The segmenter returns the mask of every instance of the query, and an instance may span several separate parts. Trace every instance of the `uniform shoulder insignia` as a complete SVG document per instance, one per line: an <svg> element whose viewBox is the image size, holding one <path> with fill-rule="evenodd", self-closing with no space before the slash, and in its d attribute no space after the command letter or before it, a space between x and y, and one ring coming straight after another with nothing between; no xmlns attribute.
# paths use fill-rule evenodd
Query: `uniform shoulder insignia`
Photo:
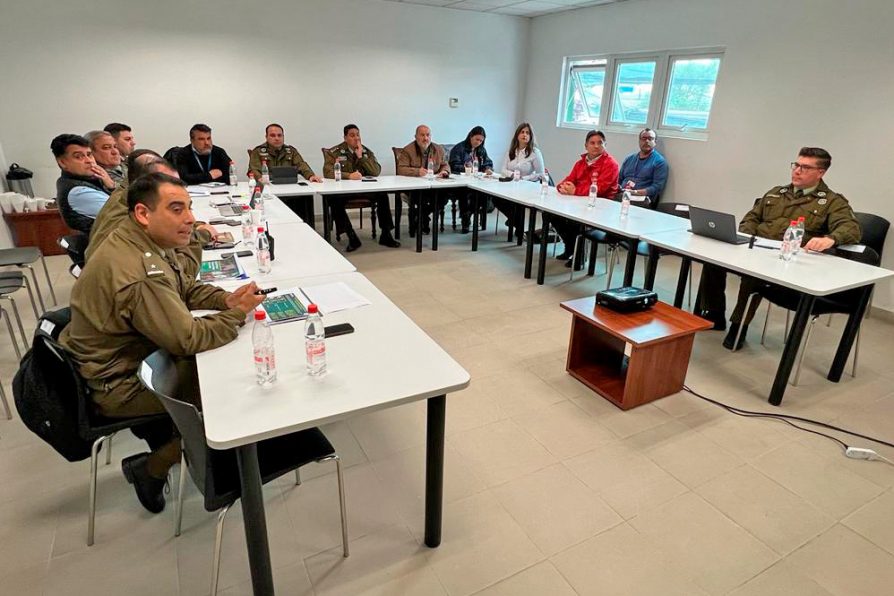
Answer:
<svg viewBox="0 0 894 596"><path fill-rule="evenodd" d="M328 149L328 152L331 154L335 154L339 152L340 150L340 145L336 145Z"/></svg>
<svg viewBox="0 0 894 596"><path fill-rule="evenodd" d="M268 152L268 150L266 144L263 144L256 147L256 148L261 154L265 154L265 156Z"/></svg>
<svg viewBox="0 0 894 596"><path fill-rule="evenodd" d="M778 192L782 194L788 193L789 191L789 187L781 187Z"/></svg>
<svg viewBox="0 0 894 596"><path fill-rule="evenodd" d="M147 276L152 277L154 276L165 275L164 262L163 258L159 255L147 251L143 253L143 263Z"/></svg>
<svg viewBox="0 0 894 596"><path fill-rule="evenodd" d="M817 202L820 205L824 205L827 203L827 199L823 198L819 198Z"/></svg>
<svg viewBox="0 0 894 596"><path fill-rule="evenodd" d="M826 192L822 191L820 191L816 193L816 196L821 198L826 196Z"/></svg>

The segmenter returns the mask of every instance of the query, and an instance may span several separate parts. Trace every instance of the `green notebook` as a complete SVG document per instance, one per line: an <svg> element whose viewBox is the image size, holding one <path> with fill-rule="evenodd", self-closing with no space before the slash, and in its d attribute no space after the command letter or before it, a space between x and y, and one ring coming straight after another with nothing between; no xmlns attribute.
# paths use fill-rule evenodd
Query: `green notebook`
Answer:
<svg viewBox="0 0 894 596"><path fill-rule="evenodd" d="M219 259L211 260L203 260L200 271L200 280L204 282L210 282L231 279L238 279L241 274L235 255L231 254Z"/></svg>

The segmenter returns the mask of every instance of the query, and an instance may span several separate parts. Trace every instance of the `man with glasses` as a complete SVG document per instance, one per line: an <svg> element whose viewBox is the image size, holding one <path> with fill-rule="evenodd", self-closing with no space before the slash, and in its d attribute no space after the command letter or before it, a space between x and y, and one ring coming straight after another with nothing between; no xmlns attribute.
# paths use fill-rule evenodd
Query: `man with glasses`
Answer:
<svg viewBox="0 0 894 596"><path fill-rule="evenodd" d="M655 149L657 136L651 128L645 128L639 134L639 152L630 154L623 162L620 170L619 181L621 191L629 190L632 195L650 197L652 205L656 204L666 184L668 175L668 165L663 155Z"/></svg>
<svg viewBox="0 0 894 596"><path fill-rule="evenodd" d="M819 252L825 251L838 245L859 243L861 236L861 229L846 198L828 187L822 178L831 164L831 156L825 149L814 147L802 147L795 162L791 162L791 184L774 187L756 201L739 225L739 232L775 240L781 240L791 221L803 216L805 220L805 240L804 249ZM695 312L714 322L714 330L726 329L725 310L725 293L726 271L715 266L704 265ZM756 297L752 302L748 312L743 312L749 296L756 289L758 281L752 278L742 277L736 305L730 319L730 329L723 343L724 347L731 350L738 350L743 346L748 327L761 301ZM742 331L738 345L734 341L741 325Z"/></svg>

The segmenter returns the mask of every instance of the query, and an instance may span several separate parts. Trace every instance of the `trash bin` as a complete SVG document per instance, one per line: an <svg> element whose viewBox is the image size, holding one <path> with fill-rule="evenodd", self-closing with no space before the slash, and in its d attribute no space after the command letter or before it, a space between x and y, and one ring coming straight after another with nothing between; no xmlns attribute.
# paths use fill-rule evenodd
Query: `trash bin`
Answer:
<svg viewBox="0 0 894 596"><path fill-rule="evenodd" d="M12 163L6 176L7 183L10 191L22 194L30 197L34 197L34 193L32 188L31 181L33 177L33 172L16 164L18 163Z"/></svg>

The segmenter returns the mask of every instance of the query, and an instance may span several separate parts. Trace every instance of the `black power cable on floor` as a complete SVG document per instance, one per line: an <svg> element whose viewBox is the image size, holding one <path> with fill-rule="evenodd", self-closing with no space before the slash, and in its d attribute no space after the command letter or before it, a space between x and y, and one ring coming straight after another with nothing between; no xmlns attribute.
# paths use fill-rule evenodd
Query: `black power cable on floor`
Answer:
<svg viewBox="0 0 894 596"><path fill-rule="evenodd" d="M745 417L774 419L785 423L797 429L818 435L833 441L843 448L846 456L853 459L881 460L894 465L891 461L872 450L853 447L834 436L798 425L794 421L817 426L874 442L878 444L894 448L894 443L872 437L819 421L792 415L770 412L762 412L747 410L726 404L703 395L685 385L683 389L694 396L734 414Z"/></svg>

